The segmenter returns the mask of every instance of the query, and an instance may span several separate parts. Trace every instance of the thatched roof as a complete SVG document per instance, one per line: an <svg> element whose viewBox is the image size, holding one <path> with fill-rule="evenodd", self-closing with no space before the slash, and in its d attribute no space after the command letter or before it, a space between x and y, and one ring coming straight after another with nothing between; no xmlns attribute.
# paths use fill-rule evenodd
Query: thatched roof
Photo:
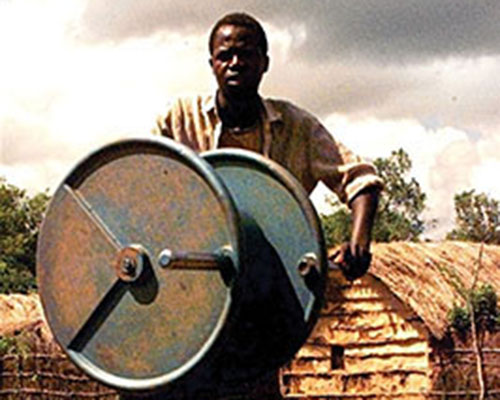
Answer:
<svg viewBox="0 0 500 400"><path fill-rule="evenodd" d="M372 248L373 260L370 273L381 281L402 301L412 309L423 321L434 336L440 340L445 333L448 324L447 317L448 313L455 303L464 305L464 301L459 292L459 287L470 288L473 282L475 273L478 263L481 246L477 243L453 242L419 243L396 242L384 244L374 244ZM500 246L484 245L479 269L478 284L489 283L495 288L496 292L500 294Z"/></svg>
<svg viewBox="0 0 500 400"><path fill-rule="evenodd" d="M439 339L443 337L447 326L447 315L454 303L464 303L458 292L456 282L461 281L467 288L471 286L480 250L480 244L459 242L413 243L401 242L383 244L374 244L372 248L373 254L373 261L369 272L387 286L395 296L412 309L423 321L434 336ZM27 296L23 295L0 295L0 335L8 335L40 325L45 325L38 297L36 294ZM500 246L485 245L483 249L482 264L479 273L478 283L490 283L500 296ZM46 339L50 342L50 334L47 329Z"/></svg>
<svg viewBox="0 0 500 400"><path fill-rule="evenodd" d="M36 294L23 295L25 294L0 294L0 337L17 337L17 345L26 346L35 352L39 352L60 353L61 351L56 343L44 318L39 296ZM12 350L12 348L6 350Z"/></svg>
<svg viewBox="0 0 500 400"><path fill-rule="evenodd" d="M17 331L21 331L28 326L41 319L42 317L42 310L38 295L34 294L29 295L17 294L6 295L0 293L0 336L8 336L13 334Z"/></svg>

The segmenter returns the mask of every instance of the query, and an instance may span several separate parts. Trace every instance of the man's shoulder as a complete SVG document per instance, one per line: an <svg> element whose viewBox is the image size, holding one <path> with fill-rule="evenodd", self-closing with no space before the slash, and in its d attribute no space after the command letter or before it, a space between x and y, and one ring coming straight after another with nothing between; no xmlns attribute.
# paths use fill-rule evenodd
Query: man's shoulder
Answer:
<svg viewBox="0 0 500 400"><path fill-rule="evenodd" d="M184 130L185 121L194 121L196 126L202 126L208 129L206 121L213 121L213 97L208 95L188 95L174 97L167 99L164 110L157 114L156 125L153 129L153 133L162 134L168 136L173 136L175 132ZM196 121L200 121L199 125Z"/></svg>
<svg viewBox="0 0 500 400"><path fill-rule="evenodd" d="M273 114L278 118L282 119L286 123L296 123L316 125L320 126L321 125L317 117L310 112L285 99L265 98L264 103L268 111L268 114Z"/></svg>
<svg viewBox="0 0 500 400"><path fill-rule="evenodd" d="M213 95L207 95L197 94L195 95L189 95L179 96L170 100L168 103L168 108L172 110L182 111L184 113L199 113L206 112L214 108L214 104Z"/></svg>

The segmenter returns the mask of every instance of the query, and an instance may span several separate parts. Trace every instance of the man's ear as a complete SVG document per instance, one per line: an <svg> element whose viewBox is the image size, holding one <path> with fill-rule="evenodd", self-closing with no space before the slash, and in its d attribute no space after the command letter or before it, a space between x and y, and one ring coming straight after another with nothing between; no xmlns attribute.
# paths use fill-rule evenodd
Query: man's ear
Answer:
<svg viewBox="0 0 500 400"><path fill-rule="evenodd" d="M265 55L263 65L263 73L267 72L269 68L270 60L270 59L268 55Z"/></svg>
<svg viewBox="0 0 500 400"><path fill-rule="evenodd" d="M210 65L210 69L211 67L213 71L214 67L214 59L211 54L209 58L208 56L208 64Z"/></svg>

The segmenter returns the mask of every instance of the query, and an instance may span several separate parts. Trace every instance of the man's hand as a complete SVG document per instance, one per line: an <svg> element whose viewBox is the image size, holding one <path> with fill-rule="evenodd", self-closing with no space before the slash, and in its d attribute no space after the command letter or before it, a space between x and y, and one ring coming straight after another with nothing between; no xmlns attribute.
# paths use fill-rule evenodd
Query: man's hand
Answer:
<svg viewBox="0 0 500 400"><path fill-rule="evenodd" d="M372 256L369 250L363 248L358 245L351 246L351 243L344 243L329 259L340 268L346 279L352 281L364 275L369 268Z"/></svg>
<svg viewBox="0 0 500 400"><path fill-rule="evenodd" d="M378 203L379 189L368 188L360 192L350 203L353 216L353 223L350 243L344 243L336 253L331 258L334 263L338 265L347 279L352 281L360 277L366 273L370 265L371 259L371 254L369 250L371 238L371 232Z"/></svg>

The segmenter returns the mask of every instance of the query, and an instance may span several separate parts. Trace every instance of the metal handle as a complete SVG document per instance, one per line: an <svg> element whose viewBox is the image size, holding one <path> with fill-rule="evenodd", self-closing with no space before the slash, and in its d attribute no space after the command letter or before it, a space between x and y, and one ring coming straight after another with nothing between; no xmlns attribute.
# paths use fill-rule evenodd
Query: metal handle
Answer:
<svg viewBox="0 0 500 400"><path fill-rule="evenodd" d="M167 248L161 251L158 257L158 263L161 268L168 269L206 270L218 270L227 269L228 266L233 266L233 262L231 258L232 250L229 246L225 246L213 253L192 252L182 251L173 251Z"/></svg>

